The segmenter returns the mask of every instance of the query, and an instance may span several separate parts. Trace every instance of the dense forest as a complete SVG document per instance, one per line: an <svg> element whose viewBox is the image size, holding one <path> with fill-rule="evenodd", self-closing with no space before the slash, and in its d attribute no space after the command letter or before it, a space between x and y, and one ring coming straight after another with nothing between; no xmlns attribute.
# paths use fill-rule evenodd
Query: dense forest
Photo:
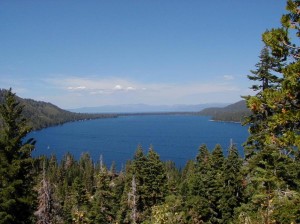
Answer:
<svg viewBox="0 0 300 224"><path fill-rule="evenodd" d="M62 124L68 122L90 119L108 118L117 117L113 114L98 114L78 113L70 112L62 109L50 103L40 101L36 101L31 99L24 99L16 96L19 103L24 107L23 112L24 117L27 118L29 125L35 129L40 129L48 127ZM0 103L4 103L4 97L8 90L0 89Z"/></svg>
<svg viewBox="0 0 300 224"><path fill-rule="evenodd" d="M123 170L116 170L114 163L108 168L99 154L99 161L93 161L88 154L83 154L77 162L69 152L60 162L54 155L49 158L45 157L33 158L30 153L34 150L35 139L23 140L32 129L28 124L22 104L11 90L7 91L0 105L0 113L2 124L0 135L0 223L10 224L27 223L145 223L157 224L186 223L239 223L243 224L300 223L300 109L300 48L291 42L300 36L300 0L287 0L287 14L281 18L282 28L267 30L263 35L264 46L259 57L259 61L248 78L256 83L251 87L256 94L252 96L243 96L251 113L243 122L249 126L250 135L244 146L245 157L241 158L234 143L224 150L217 144L214 149L208 149L205 145L201 145L194 159L190 160L183 169L178 169L172 161L162 161L152 146L146 152L140 145Z"/></svg>

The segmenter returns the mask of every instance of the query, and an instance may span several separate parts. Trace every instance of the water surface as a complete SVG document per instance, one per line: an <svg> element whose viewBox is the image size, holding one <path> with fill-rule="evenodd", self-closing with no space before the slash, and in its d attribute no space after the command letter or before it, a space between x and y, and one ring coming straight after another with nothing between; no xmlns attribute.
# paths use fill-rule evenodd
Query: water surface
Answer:
<svg viewBox="0 0 300 224"><path fill-rule="evenodd" d="M132 159L138 145L141 145L146 152L151 145L159 154L162 160L173 160L178 167L183 167L188 159L194 159L201 144L206 144L211 151L216 144L220 144L226 153L231 139L238 147L242 154L242 145L245 141L248 135L247 127L244 127L237 123L219 122L212 122L209 117L202 116L180 115L142 115L140 116L121 116L117 118L100 119L74 122L33 132L29 135L37 140L36 149L33 156L55 154L60 160L65 153L69 151L78 159L83 152L89 152L95 162L102 155L106 164L110 166L111 162L115 161L118 168L122 168L128 159Z"/></svg>

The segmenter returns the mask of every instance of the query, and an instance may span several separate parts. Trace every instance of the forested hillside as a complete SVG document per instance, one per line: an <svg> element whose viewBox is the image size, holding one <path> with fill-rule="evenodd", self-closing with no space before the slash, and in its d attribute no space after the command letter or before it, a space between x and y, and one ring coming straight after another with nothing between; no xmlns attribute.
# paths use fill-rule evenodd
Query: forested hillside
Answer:
<svg viewBox="0 0 300 224"><path fill-rule="evenodd" d="M207 108L203 110L198 114L202 115L211 116L213 120L218 121L222 121L239 122L243 122L246 116L249 116L251 112L250 111L247 107L246 104L246 100L242 100L238 102L227 106L223 108Z"/></svg>
<svg viewBox="0 0 300 224"><path fill-rule="evenodd" d="M23 107L24 105L23 114L33 128L34 129L39 129L51 126L58 125L68 122L89 119L105 118L112 117L116 117L116 115L110 114L97 114L79 113L75 113L64 110L50 103L40 101L36 101L31 99L23 99L19 97L16 97ZM8 91L0 88L0 103L4 103L4 96Z"/></svg>

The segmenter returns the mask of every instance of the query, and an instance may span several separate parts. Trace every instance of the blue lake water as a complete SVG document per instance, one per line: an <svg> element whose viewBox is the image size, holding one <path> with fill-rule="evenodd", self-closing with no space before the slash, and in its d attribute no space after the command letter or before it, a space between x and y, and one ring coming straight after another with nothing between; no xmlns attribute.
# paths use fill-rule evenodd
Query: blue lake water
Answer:
<svg viewBox="0 0 300 224"><path fill-rule="evenodd" d="M77 160L83 152L88 152L96 162L102 154L105 163L110 166L113 160L119 169L123 167L128 159L132 159L135 151L140 143L146 153L151 144L163 161L169 160L173 160L178 167L183 167L189 159L194 159L198 151L199 145L206 144L211 151L216 144L220 144L226 154L231 138L238 147L241 154L243 154L242 144L246 141L248 134L247 127L244 127L237 123L217 122L212 122L209 117L202 116L180 115L144 115L140 116L121 116L117 118L102 119L74 122L65 124L60 126L52 127L30 133L29 137L33 137L37 140L36 149L33 156L55 154L60 160L66 152L71 152Z"/></svg>

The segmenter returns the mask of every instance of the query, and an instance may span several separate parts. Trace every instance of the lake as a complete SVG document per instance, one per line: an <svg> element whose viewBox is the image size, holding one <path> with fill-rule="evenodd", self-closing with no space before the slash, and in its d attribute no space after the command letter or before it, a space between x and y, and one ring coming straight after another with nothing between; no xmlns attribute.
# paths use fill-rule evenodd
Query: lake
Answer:
<svg viewBox="0 0 300 224"><path fill-rule="evenodd" d="M248 134L247 127L244 127L237 123L223 122L211 122L209 117L202 116L182 115L142 115L138 116L121 116L117 118L112 118L82 121L67 123L60 126L52 127L30 133L29 137L33 137L37 140L36 149L33 154L34 156L55 154L60 160L66 152L71 152L77 160L83 152L88 152L95 161L99 160L101 154L108 168L114 160L118 169L124 167L126 161L133 158L134 153L140 144L146 153L151 145L164 161L169 160L173 160L178 167L183 167L189 159L194 159L201 144L206 144L211 151L216 144L220 144L226 154L231 139L238 147L241 154L243 154L242 144L246 141Z"/></svg>

